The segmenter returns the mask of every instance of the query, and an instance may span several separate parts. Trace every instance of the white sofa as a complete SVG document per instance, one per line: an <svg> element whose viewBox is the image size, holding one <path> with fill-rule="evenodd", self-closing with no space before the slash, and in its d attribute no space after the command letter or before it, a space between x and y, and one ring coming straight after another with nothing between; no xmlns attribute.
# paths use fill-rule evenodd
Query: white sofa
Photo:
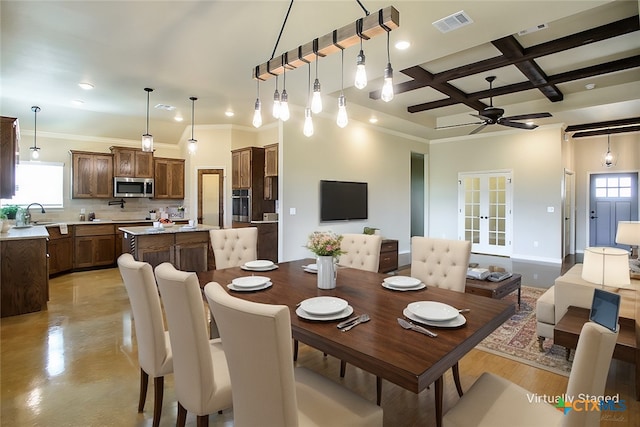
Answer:
<svg viewBox="0 0 640 427"><path fill-rule="evenodd" d="M565 315L569 306L573 306L587 308L591 307L594 289L600 286L582 279L582 264L576 264L566 273L555 280L555 284L544 293L538 300L536 304L536 317L537 323L536 327L541 351L543 351L544 338L553 338L555 324ZM620 317L636 319L636 289L640 291L640 280L631 279L631 284L629 288L621 289L604 287L609 291L619 293L621 297Z"/></svg>

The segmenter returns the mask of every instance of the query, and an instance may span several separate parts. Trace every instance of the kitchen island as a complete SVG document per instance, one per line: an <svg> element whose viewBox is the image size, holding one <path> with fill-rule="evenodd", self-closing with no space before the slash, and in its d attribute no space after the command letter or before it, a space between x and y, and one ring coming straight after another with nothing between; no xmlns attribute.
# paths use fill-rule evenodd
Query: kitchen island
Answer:
<svg viewBox="0 0 640 427"><path fill-rule="evenodd" d="M48 298L48 283L47 242L49 235L44 226L30 226L22 228L12 228L6 233L0 233L0 297L1 303L0 316L4 317L34 312L46 309Z"/></svg>
<svg viewBox="0 0 640 427"><path fill-rule="evenodd" d="M171 227L157 228L144 226L132 227L118 227L123 233L123 245L122 252L132 254L136 260L150 263L153 268L164 262L170 262L176 268L180 270L197 272L210 270L215 268L210 242L209 231L220 227L203 225L197 225L193 227L175 225Z"/></svg>

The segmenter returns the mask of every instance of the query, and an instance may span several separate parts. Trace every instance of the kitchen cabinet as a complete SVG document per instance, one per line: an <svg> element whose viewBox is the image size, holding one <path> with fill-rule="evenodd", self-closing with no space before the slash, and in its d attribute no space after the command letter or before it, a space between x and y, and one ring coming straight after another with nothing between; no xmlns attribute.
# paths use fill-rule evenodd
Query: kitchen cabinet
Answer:
<svg viewBox="0 0 640 427"><path fill-rule="evenodd" d="M232 186L234 190L243 190L248 189L250 197L249 210L249 221L258 221L263 219L263 212L275 212L275 204L274 200L264 200L265 149L261 147L248 147L232 151Z"/></svg>
<svg viewBox="0 0 640 427"><path fill-rule="evenodd" d="M115 230L113 224L102 224L98 225L93 224L89 225L76 225L74 232L74 269L79 269L106 266L110 266L114 264L116 260L115 249Z"/></svg>
<svg viewBox="0 0 640 427"><path fill-rule="evenodd" d="M252 187L253 165L252 157L257 148L255 147L251 147L239 150L232 151L232 189L247 189Z"/></svg>
<svg viewBox="0 0 640 427"><path fill-rule="evenodd" d="M19 147L18 119L10 117L0 117L0 198L11 199L15 194L15 170L18 159Z"/></svg>
<svg viewBox="0 0 640 427"><path fill-rule="evenodd" d="M210 237L208 232L194 232L192 233L176 233L174 247L174 264L176 268L182 271L194 271L196 272L208 270L208 251L210 243Z"/></svg>
<svg viewBox="0 0 640 427"><path fill-rule="evenodd" d="M185 192L184 187L185 175L185 163L184 159L159 158L154 158L154 198L159 199L184 199Z"/></svg>
<svg viewBox="0 0 640 427"><path fill-rule="evenodd" d="M73 247L72 226L67 226L68 232L67 234L62 234L58 225L54 226L46 226L49 236L48 252L49 256L49 269L48 273L50 277L55 274L72 270L73 266Z"/></svg>
<svg viewBox="0 0 640 427"><path fill-rule="evenodd" d="M272 144L264 147L265 153L265 177L278 177L278 144Z"/></svg>
<svg viewBox="0 0 640 427"><path fill-rule="evenodd" d="M4 317L39 311L46 308L48 296L47 245L46 236L41 238L13 239L0 241L0 315Z"/></svg>
<svg viewBox="0 0 640 427"><path fill-rule="evenodd" d="M255 222L250 225L258 228L257 249L257 258L263 260L269 260L275 263L278 262L278 222Z"/></svg>
<svg viewBox="0 0 640 427"><path fill-rule="evenodd" d="M390 239L383 239L381 245L379 263L379 273L387 273L398 269L398 240Z"/></svg>
<svg viewBox="0 0 640 427"><path fill-rule="evenodd" d="M71 151L72 157L72 198L113 198L113 155L109 154L96 153L76 151Z"/></svg>
<svg viewBox="0 0 640 427"><path fill-rule="evenodd" d="M140 149L121 147L110 147L113 157L113 173L114 177L126 177L149 178L154 178L154 160L152 152L145 152Z"/></svg>

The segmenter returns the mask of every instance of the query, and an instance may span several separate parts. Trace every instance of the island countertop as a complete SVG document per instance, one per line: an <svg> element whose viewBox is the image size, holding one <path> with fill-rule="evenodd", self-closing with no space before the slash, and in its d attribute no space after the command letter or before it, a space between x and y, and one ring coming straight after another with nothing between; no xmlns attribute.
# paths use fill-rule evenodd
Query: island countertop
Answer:
<svg viewBox="0 0 640 427"><path fill-rule="evenodd" d="M119 227L118 229L124 233L128 233L134 236L146 235L169 234L192 232L197 232L208 231L214 229L219 229L219 227L199 224L193 227L176 225L170 227L160 228L156 228L144 226L128 227Z"/></svg>
<svg viewBox="0 0 640 427"><path fill-rule="evenodd" d="M45 239L49 237L49 234L44 226L36 226L23 227L17 228L13 227L9 229L7 233L0 233L0 241L10 240L27 239Z"/></svg>

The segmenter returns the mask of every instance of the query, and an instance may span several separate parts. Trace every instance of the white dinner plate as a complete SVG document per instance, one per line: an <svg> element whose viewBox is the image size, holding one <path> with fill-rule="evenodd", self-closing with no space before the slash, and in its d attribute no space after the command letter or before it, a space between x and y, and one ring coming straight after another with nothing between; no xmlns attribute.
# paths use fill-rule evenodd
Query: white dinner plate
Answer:
<svg viewBox="0 0 640 427"><path fill-rule="evenodd" d="M459 315L459 311L450 305L434 301L418 301L409 304L407 308L411 313L425 320L436 321L444 321L454 319Z"/></svg>
<svg viewBox="0 0 640 427"><path fill-rule="evenodd" d="M303 268L308 270L312 270L316 272L317 272L317 264L313 263L314 264L310 264L303 266Z"/></svg>
<svg viewBox="0 0 640 427"><path fill-rule="evenodd" d="M384 279L384 282L396 288L408 288L417 286L421 284L421 280L412 277L402 276L392 276Z"/></svg>
<svg viewBox="0 0 640 427"><path fill-rule="evenodd" d="M425 284L420 282L417 286L407 287L396 287L386 282L382 282L382 286L385 288L396 291L407 291L420 290L425 288L426 286Z"/></svg>
<svg viewBox="0 0 640 427"><path fill-rule="evenodd" d="M269 277L259 276L247 276L243 277L240 277L232 280L232 284L237 288L255 288L261 286L270 281Z"/></svg>
<svg viewBox="0 0 640 427"><path fill-rule="evenodd" d="M250 261L245 263L244 266L251 269L256 269L272 267L274 264L272 261L268 260L253 260L255 261Z"/></svg>
<svg viewBox="0 0 640 427"><path fill-rule="evenodd" d="M239 292L251 292L266 289L272 286L272 283L273 282L269 281L257 287L248 288L236 287L233 283L227 285L228 289Z"/></svg>
<svg viewBox="0 0 640 427"><path fill-rule="evenodd" d="M309 269L305 267L306 268L303 268L304 271L309 273L316 274L317 274L317 270L311 269Z"/></svg>
<svg viewBox="0 0 640 427"><path fill-rule="evenodd" d="M270 265L272 266L261 268L252 268L245 266L247 265L242 265L240 268L246 271L269 271L274 270L278 268L278 265L274 264Z"/></svg>
<svg viewBox="0 0 640 427"><path fill-rule="evenodd" d="M307 312L300 307L296 308L296 313L298 316L307 320L328 321L337 320L345 318L353 314L353 308L349 304L346 308L336 313L329 315L322 315L320 316L311 314Z"/></svg>
<svg viewBox="0 0 640 427"><path fill-rule="evenodd" d="M403 315L413 321L424 324L429 326L447 328L453 328L461 326L466 323L466 318L461 314L452 319L444 321L430 321L419 317L410 312L407 307L403 311Z"/></svg>
<svg viewBox="0 0 640 427"><path fill-rule="evenodd" d="M316 316L326 316L333 315L342 311L347 308L348 304L346 300L340 298L328 296L321 296L307 299L301 302L299 307L307 313Z"/></svg>

